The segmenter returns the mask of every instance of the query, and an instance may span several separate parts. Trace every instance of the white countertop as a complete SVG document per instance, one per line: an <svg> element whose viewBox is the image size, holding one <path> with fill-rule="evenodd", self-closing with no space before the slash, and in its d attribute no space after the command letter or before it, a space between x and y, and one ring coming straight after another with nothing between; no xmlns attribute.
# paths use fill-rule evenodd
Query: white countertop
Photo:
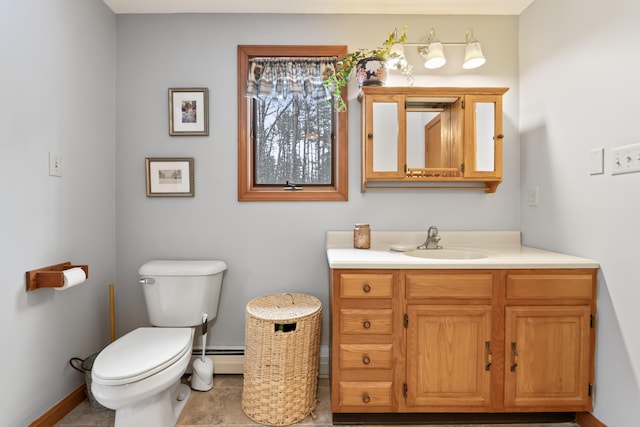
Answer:
<svg viewBox="0 0 640 427"><path fill-rule="evenodd" d="M487 258L473 259L427 259L410 256L390 249L392 245L421 245L426 239L427 231L373 231L371 233L371 249L353 249L353 231L328 231L326 238L326 251L330 268L335 269L358 268L377 269L499 269L538 268L599 268L599 263L594 260L528 247L521 245L521 236L519 231L450 231L442 230L438 233L441 238L440 245L445 249L468 250L485 254Z"/></svg>

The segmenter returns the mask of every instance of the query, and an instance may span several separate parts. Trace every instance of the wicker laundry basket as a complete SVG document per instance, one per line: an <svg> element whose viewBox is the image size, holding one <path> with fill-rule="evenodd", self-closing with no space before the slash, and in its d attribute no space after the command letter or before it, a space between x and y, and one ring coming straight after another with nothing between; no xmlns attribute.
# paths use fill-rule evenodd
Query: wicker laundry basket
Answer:
<svg viewBox="0 0 640 427"><path fill-rule="evenodd" d="M242 397L242 408L247 416L258 423L275 426L289 425L302 420L310 415L315 418L313 412L316 406L316 398L318 374L320 334L322 307L318 299L308 295L292 293L270 295L253 299L247 304L245 334L246 344L244 360L244 381Z"/></svg>

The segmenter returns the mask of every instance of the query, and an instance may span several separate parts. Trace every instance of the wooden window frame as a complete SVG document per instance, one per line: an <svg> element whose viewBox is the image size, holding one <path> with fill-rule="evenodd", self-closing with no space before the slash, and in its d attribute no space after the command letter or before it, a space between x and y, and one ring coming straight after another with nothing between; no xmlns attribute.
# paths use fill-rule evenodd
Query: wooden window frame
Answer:
<svg viewBox="0 0 640 427"><path fill-rule="evenodd" d="M348 201L348 115L346 110L336 113L334 133L335 137L333 150L334 174L333 185L321 186L310 186L298 191L285 190L283 186L254 186L253 173L254 169L252 151L253 147L252 134L250 130L251 122L251 99L245 96L249 65L249 60L254 57L287 56L297 57L336 56L339 60L347 56L347 46L275 45L238 45L238 192L238 201ZM347 87L342 87L342 98L347 100Z"/></svg>

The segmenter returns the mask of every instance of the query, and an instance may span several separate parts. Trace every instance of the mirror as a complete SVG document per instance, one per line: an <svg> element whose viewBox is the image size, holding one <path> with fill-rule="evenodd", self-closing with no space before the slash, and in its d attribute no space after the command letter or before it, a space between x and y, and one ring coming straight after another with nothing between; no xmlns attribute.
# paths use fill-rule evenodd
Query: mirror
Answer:
<svg viewBox="0 0 640 427"><path fill-rule="evenodd" d="M476 133L476 170L483 172L490 172L495 170L495 143L494 139L495 107L495 103L491 102L475 102L475 115L476 121L475 125Z"/></svg>
<svg viewBox="0 0 640 427"><path fill-rule="evenodd" d="M454 155L456 150L451 146L454 142L452 127L452 105L460 98L407 98L405 106L407 112L406 117L407 168L457 168L459 165Z"/></svg>
<svg viewBox="0 0 640 427"><path fill-rule="evenodd" d="M377 136L373 141L373 170L377 172L389 172L396 171L398 167L398 104L395 102L377 102L373 104L373 133Z"/></svg>
<svg viewBox="0 0 640 427"><path fill-rule="evenodd" d="M406 116L406 162L407 168L459 168L458 158L454 156L457 151L452 145L455 139L452 127L452 105L460 98L408 98L405 104ZM377 136L373 141L373 172L387 172L396 171L398 167L398 102L377 102L373 103L373 134Z"/></svg>

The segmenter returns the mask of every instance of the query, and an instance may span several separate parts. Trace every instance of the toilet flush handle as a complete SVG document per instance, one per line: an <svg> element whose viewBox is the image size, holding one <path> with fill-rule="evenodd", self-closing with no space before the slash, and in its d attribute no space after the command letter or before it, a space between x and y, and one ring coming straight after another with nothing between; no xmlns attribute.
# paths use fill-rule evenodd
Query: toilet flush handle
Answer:
<svg viewBox="0 0 640 427"><path fill-rule="evenodd" d="M154 278L150 278L142 277L144 278L140 278L139 283L143 284L144 285L150 285L155 284L155 280Z"/></svg>

